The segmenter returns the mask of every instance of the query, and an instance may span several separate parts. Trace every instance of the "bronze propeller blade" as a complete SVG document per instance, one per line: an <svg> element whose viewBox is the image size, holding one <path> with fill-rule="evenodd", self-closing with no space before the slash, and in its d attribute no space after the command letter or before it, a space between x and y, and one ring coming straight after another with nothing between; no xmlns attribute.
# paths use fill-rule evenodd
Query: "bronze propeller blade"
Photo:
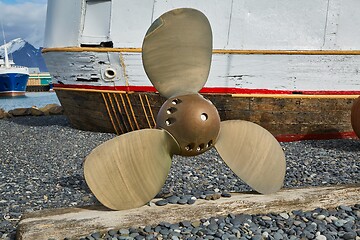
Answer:
<svg viewBox="0 0 360 240"><path fill-rule="evenodd" d="M218 152L227 165L233 170L233 172L254 189L259 192L265 194L276 192L282 187L285 174L285 156L283 151L277 140L273 136L270 132L258 125L250 122L238 120L227 121L221 122L220 133L217 141L215 147Z"/></svg>
<svg viewBox="0 0 360 240"><path fill-rule="evenodd" d="M172 138L165 130L151 129L145 129L143 130L130 132L110 140L102 144L93 150L87 157L84 164L84 171L85 179L89 187L99 201L108 208L116 210L128 209L142 206L152 199L161 189L164 184L171 165L171 159L173 154L179 151L178 147Z"/></svg>
<svg viewBox="0 0 360 240"><path fill-rule="evenodd" d="M151 26L147 32L143 42L142 50L143 54L142 56L144 68L148 77L159 93L167 98L193 93L197 93L204 85L207 80L211 64L212 50L212 32L209 22L204 14L197 10L186 8L184 9L176 9L166 13L159 17Z"/></svg>

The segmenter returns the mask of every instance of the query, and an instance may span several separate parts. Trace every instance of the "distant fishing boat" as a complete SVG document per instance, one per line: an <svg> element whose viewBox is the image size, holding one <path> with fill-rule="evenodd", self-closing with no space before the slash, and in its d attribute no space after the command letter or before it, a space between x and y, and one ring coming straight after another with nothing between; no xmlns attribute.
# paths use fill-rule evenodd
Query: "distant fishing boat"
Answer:
<svg viewBox="0 0 360 240"><path fill-rule="evenodd" d="M360 94L360 30L351 26L360 22L360 16L358 12L360 1L321 0L289 1L244 0L240 1L226 0L208 0L186 1L182 0L164 1L121 0L117 1L101 0L97 1L69 0L48 1L48 9L43 54L54 84L54 89L72 125L83 130L123 133L138 129L154 127L156 115L165 99L159 95L148 79L142 66L141 53L142 42L149 25L166 11L181 7L188 7L200 10L208 17L213 30L213 53L210 73L207 83L200 92L215 104L222 120L241 119L254 122L264 127L281 140L352 137L354 136L350 121L350 110L353 102Z"/></svg>
<svg viewBox="0 0 360 240"><path fill-rule="evenodd" d="M32 72L30 71L29 77L26 90L28 92L53 91L51 76L49 73L45 72Z"/></svg>
<svg viewBox="0 0 360 240"><path fill-rule="evenodd" d="M4 58L0 60L0 96L21 96L25 95L26 88L29 76L29 71L27 67L19 66L15 65L14 61L9 59L7 49L5 38L4 30L3 29L4 49Z"/></svg>

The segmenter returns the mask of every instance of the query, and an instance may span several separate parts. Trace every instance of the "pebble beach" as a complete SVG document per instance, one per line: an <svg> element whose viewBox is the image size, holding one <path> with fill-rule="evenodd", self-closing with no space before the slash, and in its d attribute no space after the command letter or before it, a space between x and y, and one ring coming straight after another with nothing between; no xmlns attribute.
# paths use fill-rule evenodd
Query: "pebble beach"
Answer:
<svg viewBox="0 0 360 240"><path fill-rule="evenodd" d="M45 209L93 205L99 203L88 188L83 176L82 162L92 149L116 135L107 133L97 133L78 130L71 127L65 116L58 116L18 117L0 120L0 239L15 239L17 224L24 213ZM289 213L256 215L241 214L237 215L217 216L207 219L200 219L195 222L184 221L177 223L162 222L156 226L134 226L129 229L114 229L104 233L97 232L91 233L81 239L243 239L360 239L360 203L350 206L341 205L333 209L316 209L306 212L296 209ZM360 184L360 141L353 139L342 139L340 140L324 140L281 143L286 155L287 167L284 188L291 188L311 186L324 186L340 184ZM163 188L157 197L161 198L156 205L179 204L192 204L198 199L215 199L221 197L231 197L231 193L251 190L223 162L214 149L199 156L186 158L178 156L174 157L170 173Z"/></svg>

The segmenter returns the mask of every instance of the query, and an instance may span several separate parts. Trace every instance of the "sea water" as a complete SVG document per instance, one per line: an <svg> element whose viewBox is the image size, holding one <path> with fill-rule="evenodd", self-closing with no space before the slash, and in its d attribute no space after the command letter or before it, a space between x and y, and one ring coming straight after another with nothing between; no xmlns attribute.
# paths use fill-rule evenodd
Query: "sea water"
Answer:
<svg viewBox="0 0 360 240"><path fill-rule="evenodd" d="M17 108L28 108L34 106L39 107L37 108L43 107L48 104L56 104L60 105L60 103L57 97L55 92L27 92L26 91L25 96L9 97L0 97L0 108L4 109L6 111Z"/></svg>

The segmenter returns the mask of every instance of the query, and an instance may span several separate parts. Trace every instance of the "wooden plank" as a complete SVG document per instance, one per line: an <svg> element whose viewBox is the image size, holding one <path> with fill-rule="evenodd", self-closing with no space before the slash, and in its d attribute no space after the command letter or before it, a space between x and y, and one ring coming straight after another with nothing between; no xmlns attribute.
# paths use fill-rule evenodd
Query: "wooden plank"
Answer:
<svg viewBox="0 0 360 240"><path fill-rule="evenodd" d="M350 126L350 109L348 112L340 111L332 111L328 111L318 112L294 112L272 111L262 111L252 112L251 121L261 124L262 123L267 123L280 125L285 124L315 125L316 126L330 124L328 125L342 124L346 123Z"/></svg>
<svg viewBox="0 0 360 240"><path fill-rule="evenodd" d="M95 104L100 101L102 101L102 98L101 93L97 92L93 92L87 91L89 92L74 91L70 91L56 90L56 93L59 99L61 100L63 99L69 101L74 101L79 103L77 104L81 104L83 102L89 102L88 104L93 106Z"/></svg>
<svg viewBox="0 0 360 240"><path fill-rule="evenodd" d="M360 50L270 50L266 49L262 50L254 49L213 49L213 54L243 54L247 55L252 54L269 55L267 54L282 55L360 55ZM87 47L54 47L52 48L43 48L41 53L56 52L111 52L132 53L141 53L143 49L139 48L109 48Z"/></svg>
<svg viewBox="0 0 360 240"><path fill-rule="evenodd" d="M316 187L296 189L284 189L276 193L268 195L262 195L251 193L239 193L235 194L230 198L221 198L215 201L198 200L192 205L168 205L160 207L153 204L134 209L121 211L112 211L100 206L62 209L49 209L27 214L24 215L18 226L18 240L24 240L37 239L39 240L52 238L57 239L81 237L95 231L106 231L113 228L119 229L123 228L157 224L161 221L173 223L185 220L198 220L202 218L208 218L212 216L224 216L230 213L237 214L245 213L248 214L259 214L287 212L294 210L311 210L317 208L333 208L339 205L352 205L360 202L360 184L348 186L341 185L324 187Z"/></svg>

